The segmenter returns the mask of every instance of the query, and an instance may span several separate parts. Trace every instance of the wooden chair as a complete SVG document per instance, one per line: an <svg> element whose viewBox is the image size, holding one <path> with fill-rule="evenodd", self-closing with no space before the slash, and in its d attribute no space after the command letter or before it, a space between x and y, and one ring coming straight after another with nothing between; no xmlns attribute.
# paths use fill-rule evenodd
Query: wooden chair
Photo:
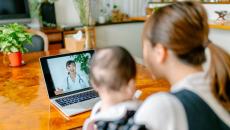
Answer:
<svg viewBox="0 0 230 130"><path fill-rule="evenodd" d="M33 35L32 38L32 43L34 44L30 45L26 45L26 48L30 51L28 52L41 51L48 51L48 45L49 43L47 35L42 32L38 30L30 29L28 29L27 32L32 34Z"/></svg>

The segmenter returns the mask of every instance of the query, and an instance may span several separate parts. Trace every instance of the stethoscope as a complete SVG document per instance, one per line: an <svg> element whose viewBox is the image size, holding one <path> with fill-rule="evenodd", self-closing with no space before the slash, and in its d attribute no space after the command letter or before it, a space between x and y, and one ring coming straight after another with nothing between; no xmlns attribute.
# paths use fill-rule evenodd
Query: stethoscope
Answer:
<svg viewBox="0 0 230 130"><path fill-rule="evenodd" d="M82 84L84 83L83 79L78 75L77 75L79 79L79 83ZM69 76L67 76L67 89L70 89L69 80ZM69 74L68 73L68 75L69 75Z"/></svg>

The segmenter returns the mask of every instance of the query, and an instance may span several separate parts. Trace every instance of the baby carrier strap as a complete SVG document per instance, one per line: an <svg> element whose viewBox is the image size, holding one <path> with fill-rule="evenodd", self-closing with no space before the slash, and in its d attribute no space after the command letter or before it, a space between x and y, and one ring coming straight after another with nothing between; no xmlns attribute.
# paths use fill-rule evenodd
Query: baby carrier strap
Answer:
<svg viewBox="0 0 230 130"><path fill-rule="evenodd" d="M216 114L208 105L205 101L201 99L198 95L191 91L185 89L178 92L174 93L171 93L176 96L180 101L182 103L186 113L188 124L189 130L230 130L230 129Z"/></svg>

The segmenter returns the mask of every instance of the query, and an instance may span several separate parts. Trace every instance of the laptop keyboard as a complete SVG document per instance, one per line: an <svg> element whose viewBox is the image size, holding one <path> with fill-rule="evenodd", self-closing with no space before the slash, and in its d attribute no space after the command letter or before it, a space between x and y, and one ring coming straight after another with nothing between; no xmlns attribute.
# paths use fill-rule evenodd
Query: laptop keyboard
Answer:
<svg viewBox="0 0 230 130"><path fill-rule="evenodd" d="M93 91L87 91L89 92L84 92L79 94L73 95L58 99L55 100L57 103L63 107L69 105L73 104L87 100L98 97L99 96L97 92Z"/></svg>

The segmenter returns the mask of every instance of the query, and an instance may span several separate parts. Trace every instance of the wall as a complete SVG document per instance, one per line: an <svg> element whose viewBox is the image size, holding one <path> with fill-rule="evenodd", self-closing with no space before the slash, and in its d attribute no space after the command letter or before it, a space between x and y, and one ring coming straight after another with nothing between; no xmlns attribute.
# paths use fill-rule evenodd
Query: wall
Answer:
<svg viewBox="0 0 230 130"><path fill-rule="evenodd" d="M142 56L141 36L141 35L143 27L143 23L130 23L128 24L111 25L107 26L100 26L96 27L96 39L97 47L104 47L116 45L122 46L129 50L133 56L135 56L141 58Z"/></svg>
<svg viewBox="0 0 230 130"><path fill-rule="evenodd" d="M60 25L70 25L68 26L76 25L80 25L80 22L77 11L75 9L73 2L73 0L59 0L55 3L56 13L57 23ZM131 16L143 16L145 12L145 3L149 0L116 0L115 3L120 6L121 10L122 10L127 13ZM210 20L214 20L217 18L217 14L213 11L220 10L228 10L226 11L230 12L230 4L204 4L204 5L207 10L208 15ZM112 3L115 1L113 0L101 0L103 4L103 1L107 1L108 3ZM158 4L154 3L153 7L157 6L161 6L165 4ZM98 10L101 8L97 5L95 5L96 10ZM94 12L94 14L98 14ZM99 4L100 2L96 3ZM230 15L229 18L230 20Z"/></svg>
<svg viewBox="0 0 230 130"><path fill-rule="evenodd" d="M108 11L109 13L112 8L114 3L124 12L133 17L136 16L141 16L145 15L145 7L147 6L146 4L148 0L115 0L117 1L111 0L95 0L97 1L92 1L93 3L92 7L94 8L93 14L97 16L94 17L98 18L97 17L101 8L105 8L106 4L106 3L110 3L110 8ZM55 2L55 8L57 21L58 25L68 25L66 26L80 25L80 22L78 14L74 6L73 1L74 0L57 0L59 1Z"/></svg>
<svg viewBox="0 0 230 130"><path fill-rule="evenodd" d="M230 30L213 29L210 29L210 33L209 37L212 42L218 45L230 53Z"/></svg>
<svg viewBox="0 0 230 130"><path fill-rule="evenodd" d="M73 1L74 0L57 0L59 1L55 2L55 8L57 24L63 26L69 26L80 25L80 21L79 16L74 6Z"/></svg>
<svg viewBox="0 0 230 130"><path fill-rule="evenodd" d="M228 16L230 20L230 4L203 4L208 14L209 20L215 20L219 17L218 16L215 12L216 11L220 11L225 10L229 12L229 15ZM160 7L168 4L164 4L158 3L160 4L153 3L153 4L149 6L154 7Z"/></svg>
<svg viewBox="0 0 230 130"><path fill-rule="evenodd" d="M215 12L216 11L220 11L225 10L229 12L229 15L228 16L230 21L230 4L204 4L205 7L207 11L209 18L209 20L215 20L219 17L218 16Z"/></svg>
<svg viewBox="0 0 230 130"><path fill-rule="evenodd" d="M108 4L112 5L110 7L110 12L113 8L114 3L116 5L117 5L120 10L125 13L132 17L140 16L144 16L145 14L145 9L147 6L149 0L101 0L101 5L98 5L102 7L100 8L105 8L107 4Z"/></svg>
<svg viewBox="0 0 230 130"><path fill-rule="evenodd" d="M142 55L141 36L143 27L143 23L132 23L128 24L123 24L106 26L102 26L96 27L96 37L97 47L104 47L116 45L122 46L129 50L133 56L139 59L142 59ZM230 34L230 30L224 30L214 29L210 29L210 33L209 37L213 42L221 47L230 53L230 37L229 39Z"/></svg>

